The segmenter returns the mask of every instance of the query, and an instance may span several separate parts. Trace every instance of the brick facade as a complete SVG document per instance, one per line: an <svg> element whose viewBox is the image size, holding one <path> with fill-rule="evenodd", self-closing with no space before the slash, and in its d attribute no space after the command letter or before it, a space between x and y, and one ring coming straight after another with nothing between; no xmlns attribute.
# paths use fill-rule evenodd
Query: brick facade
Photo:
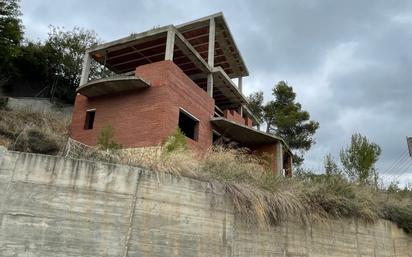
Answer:
<svg viewBox="0 0 412 257"><path fill-rule="evenodd" d="M274 175L279 175L277 174L276 173L277 168L276 149L276 144L264 144L266 145L261 145L252 147L248 147L251 149L252 153L262 157L266 160L271 170L273 170Z"/></svg>
<svg viewBox="0 0 412 257"><path fill-rule="evenodd" d="M150 88L132 91L119 94L92 98L88 98L77 94L70 131L71 137L88 145L95 145L101 128L109 124L114 128L116 141L126 148L160 145L168 136L174 132L178 125L179 109L180 107L199 119L198 134L198 141L187 138L190 148L200 153L204 153L212 144L212 130L210 118L214 111L214 100L208 96L206 92L199 87L189 78L171 61L163 61L141 66L136 69L136 74L151 84ZM93 129L85 131L84 126L87 109L96 109L95 119Z"/></svg>
<svg viewBox="0 0 412 257"><path fill-rule="evenodd" d="M188 147L200 155L204 154L212 145L212 126L210 119L214 113L215 101L204 90L197 85L172 61L162 61L141 66L136 69L136 75L150 83L151 87L120 93L90 98L77 94L74 107L70 132L72 138L88 145L96 145L98 136L102 128L107 125L111 125L114 130L114 140L125 148L147 147L161 145L169 135L173 133L178 126L180 107L199 120L197 141L187 138ZM276 144L265 144L250 147L254 153L267 159L271 169L276 175L277 163ZM237 123L251 127L252 123L251 118L244 118L234 110L224 110L224 117ZM93 129L85 129L86 110L96 109ZM291 163L286 163L287 167L291 167Z"/></svg>
<svg viewBox="0 0 412 257"><path fill-rule="evenodd" d="M245 119L235 110L231 109L227 109L223 111L224 117L227 119L235 122L242 125L245 125Z"/></svg>

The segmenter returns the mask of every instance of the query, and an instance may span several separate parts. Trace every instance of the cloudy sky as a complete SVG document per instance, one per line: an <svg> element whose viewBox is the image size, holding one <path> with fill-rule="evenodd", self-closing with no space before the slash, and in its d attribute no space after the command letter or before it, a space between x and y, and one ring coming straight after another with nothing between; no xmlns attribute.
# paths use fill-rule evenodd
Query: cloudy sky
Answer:
<svg viewBox="0 0 412 257"><path fill-rule="evenodd" d="M403 184L412 181L412 161L406 157L406 136L412 136L412 1L363 1L357 0L335 1L323 0L231 1L211 0L190 1L118 0L114 1L92 0L88 1L22 0L22 8L26 37L33 40L46 38L49 24L70 29L75 26L95 30L104 41L109 41L161 25L178 24L222 11L250 71L250 76L244 81L245 94L262 89L267 100L271 97L271 89L278 80L285 80L293 86L303 107L311 113L311 118L320 122L320 128L316 136L317 144L307 153L305 167L323 171L323 158L328 152L338 157L339 150L349 142L353 133L360 132L382 147L382 155L378 165L379 170L386 171L397 161L396 167L383 175L384 179L397 179Z"/></svg>

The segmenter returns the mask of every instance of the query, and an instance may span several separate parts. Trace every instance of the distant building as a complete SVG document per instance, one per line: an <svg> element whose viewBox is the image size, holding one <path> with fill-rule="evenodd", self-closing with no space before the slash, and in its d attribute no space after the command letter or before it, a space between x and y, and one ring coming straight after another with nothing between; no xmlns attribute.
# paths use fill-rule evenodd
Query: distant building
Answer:
<svg viewBox="0 0 412 257"><path fill-rule="evenodd" d="M189 147L200 154L205 153L215 142L225 143L234 142L240 146L247 147L257 154L267 156L274 173L292 176L292 155L284 141L279 137L256 130L253 126L257 124L255 117L247 107L247 100L242 93L242 78L249 75L248 71L224 18L222 12L206 17L177 26L171 25L154 29L90 48L86 52L78 94L76 98L70 132L72 138L89 145L95 145L101 128L108 124L114 128L116 141L126 148L156 146L160 144L179 127L186 134ZM92 58L116 74L111 77L95 80L89 80L90 67ZM237 85L231 80L237 78Z"/></svg>

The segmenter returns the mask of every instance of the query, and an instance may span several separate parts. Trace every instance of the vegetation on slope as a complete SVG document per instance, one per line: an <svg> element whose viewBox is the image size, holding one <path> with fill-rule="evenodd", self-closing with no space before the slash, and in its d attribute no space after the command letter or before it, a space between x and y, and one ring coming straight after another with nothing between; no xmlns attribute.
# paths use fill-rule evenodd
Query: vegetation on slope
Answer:
<svg viewBox="0 0 412 257"><path fill-rule="evenodd" d="M264 160L249 154L248 149L236 149L217 146L209 150L201 161L184 147L174 147L174 151L170 152L163 146L144 149L133 149L108 151L99 151L92 148L84 148L77 157L136 166L142 166L160 172L194 178L210 183L212 188L223 188L228 195L237 211L248 223L266 226L271 224L275 224L288 219L297 219L305 224L311 221L325 221L329 219L354 218L368 222L373 222L380 218L393 221L408 232L412 232L412 211L412 192L406 189L402 190L395 187L390 190L378 189L374 186L357 183L340 174L328 174L318 175L308 172L304 172L293 178L287 178L273 175ZM176 140L170 139L166 142L172 142Z"/></svg>
<svg viewBox="0 0 412 257"><path fill-rule="evenodd" d="M92 148L69 140L69 151L62 152L67 135L68 119L64 119L56 114L46 114L0 110L0 144L6 145L10 149L33 152L44 152L41 147L33 148L32 144L40 146L46 142L40 135L30 135L29 131L35 131L48 138L53 138L53 142L58 145L59 152L69 157L95 160L143 167L160 172L194 178L210 183L212 188L223 188L231 200L238 214L242 216L248 223L266 226L270 224L276 224L288 219L298 219L305 224L310 221L325 221L329 219L354 218L369 222L373 222L380 218L391 220L408 232L412 232L412 192L406 189L402 190L395 185L386 190L363 184L351 179L339 172L319 175L303 171L293 178L286 178L273 175L264 160L249 154L248 149L236 149L217 146L209 150L201 160L188 151L178 131L167 140L163 146L140 149L113 149L101 147ZM21 148L16 147L21 139L23 134L27 134L27 139L23 140L29 145ZM113 142L113 133L108 133L103 131L105 142ZM25 141L31 138L37 139L36 143Z"/></svg>
<svg viewBox="0 0 412 257"><path fill-rule="evenodd" d="M27 111L16 111L0 108L0 144L11 150L47 154L58 154L63 147L67 139L68 132L69 118L62 114L54 113L38 113Z"/></svg>

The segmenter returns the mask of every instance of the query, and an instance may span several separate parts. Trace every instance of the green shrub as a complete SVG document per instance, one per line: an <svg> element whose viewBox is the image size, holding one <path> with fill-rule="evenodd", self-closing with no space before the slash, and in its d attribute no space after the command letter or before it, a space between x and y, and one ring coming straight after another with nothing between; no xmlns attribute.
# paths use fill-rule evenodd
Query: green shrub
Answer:
<svg viewBox="0 0 412 257"><path fill-rule="evenodd" d="M397 224L400 228L402 228L408 233L412 233L412 204L404 206L397 204L391 201L386 201L383 205L382 211L383 217L384 218L388 220L392 221Z"/></svg>
<svg viewBox="0 0 412 257"><path fill-rule="evenodd" d="M101 130L97 140L99 147L104 150L117 150L121 148L122 146L114 141L114 130L112 126L110 125L105 125Z"/></svg>
<svg viewBox="0 0 412 257"><path fill-rule="evenodd" d="M176 128L175 132L167 138L164 144L164 148L167 153L169 153L179 151L186 151L187 149L187 141L186 137L180 128Z"/></svg>
<svg viewBox="0 0 412 257"><path fill-rule="evenodd" d="M311 207L320 209L330 217L339 218L348 218L355 217L370 222L375 221L378 217L378 210L373 197L374 194L369 187L361 187L348 181L347 179L340 175L313 175L305 179L303 190L303 194Z"/></svg>

